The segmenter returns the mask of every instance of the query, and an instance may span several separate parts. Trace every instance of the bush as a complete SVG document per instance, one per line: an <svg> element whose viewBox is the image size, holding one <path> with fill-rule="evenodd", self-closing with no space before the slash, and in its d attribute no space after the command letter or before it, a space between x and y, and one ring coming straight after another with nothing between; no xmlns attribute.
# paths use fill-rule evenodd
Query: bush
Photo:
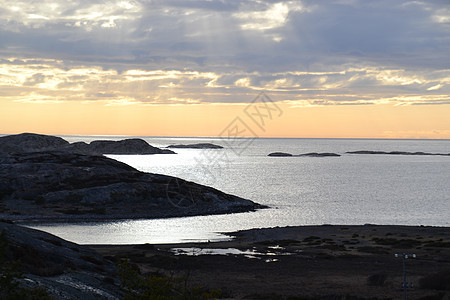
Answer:
<svg viewBox="0 0 450 300"><path fill-rule="evenodd" d="M165 299L178 300L176 299L185 300L195 299L197 300L218 298L222 296L221 290L208 290L203 287L198 287L190 288L188 287L186 278L171 278L155 274L151 274L144 276L140 274L136 267L132 267L127 261L123 261L118 264L119 276L121 282L121 286L125 295L124 299L128 300L149 299L161 300Z"/></svg>

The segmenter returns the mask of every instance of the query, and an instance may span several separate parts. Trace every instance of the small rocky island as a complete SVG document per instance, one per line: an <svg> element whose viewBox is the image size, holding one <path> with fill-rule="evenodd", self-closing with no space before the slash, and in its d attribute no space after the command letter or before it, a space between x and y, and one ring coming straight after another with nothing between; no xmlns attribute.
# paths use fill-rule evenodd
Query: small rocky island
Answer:
<svg viewBox="0 0 450 300"><path fill-rule="evenodd" d="M361 150L359 151L350 151L345 153L350 154L373 154L392 155L419 155L426 156L450 156L450 153L436 153L420 152L416 152L396 151L392 151L388 152L384 151L375 151L365 150Z"/></svg>
<svg viewBox="0 0 450 300"><path fill-rule="evenodd" d="M56 138L29 134L21 136L26 140L33 139L33 144L21 143L20 138L13 136L18 142L10 146L8 153L13 148L26 151L0 154L0 218L16 221L64 221L153 218L215 214L251 211L263 207L249 200L224 193L213 188L169 176L141 172L124 163L99 155L87 155L65 150L48 150L54 147L59 149L69 145ZM122 152L121 142L114 142ZM39 148L39 152L27 152ZM114 147L109 142L107 147ZM9 137L2 137L3 141ZM3 149L7 148L3 142Z"/></svg>
<svg viewBox="0 0 450 300"><path fill-rule="evenodd" d="M188 144L186 145L182 144L174 145L170 145L166 148L178 148L197 149L223 149L223 147L219 145L208 143L198 143L196 144Z"/></svg>
<svg viewBox="0 0 450 300"><path fill-rule="evenodd" d="M341 156L341 155L334 153L316 153L318 152L306 153L297 155L289 154L291 153L279 152L274 152L269 154L268 155L268 156L275 157L337 157Z"/></svg>

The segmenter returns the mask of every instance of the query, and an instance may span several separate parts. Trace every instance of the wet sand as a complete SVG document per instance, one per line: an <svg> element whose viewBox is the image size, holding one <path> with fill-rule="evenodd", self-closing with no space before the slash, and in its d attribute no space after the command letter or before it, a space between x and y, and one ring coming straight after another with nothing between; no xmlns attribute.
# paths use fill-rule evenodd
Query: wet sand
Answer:
<svg viewBox="0 0 450 300"><path fill-rule="evenodd" d="M411 258L406 261L408 282L414 283L414 287L408 289L408 299L418 299L428 296L439 297L431 299L448 299L450 291L431 289L430 284L425 288L420 287L421 279L436 273L450 270L450 227L386 226L365 225L361 226L323 225L260 229L254 229L230 234L235 238L227 242L150 245L96 245L91 247L103 255L111 259L127 258L133 263L137 265L142 273L157 272L172 276L186 276L190 286L205 286L212 289L221 289L226 299L286 299L294 297L307 297L301 299L342 299L346 296L354 296L363 299L402 299L403 291L401 284L403 280L402 259L393 255L398 253L416 254L417 258ZM234 253L239 249L246 252L242 254L214 255L217 248L226 253L230 247ZM184 248L184 255L175 255L172 248ZM450 289L450 273L446 279ZM434 278L433 283L440 282Z"/></svg>

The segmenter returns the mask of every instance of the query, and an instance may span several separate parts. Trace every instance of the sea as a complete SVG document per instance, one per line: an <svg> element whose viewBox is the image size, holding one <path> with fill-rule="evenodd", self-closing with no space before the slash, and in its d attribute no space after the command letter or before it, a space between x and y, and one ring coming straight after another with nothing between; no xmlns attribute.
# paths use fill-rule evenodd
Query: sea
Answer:
<svg viewBox="0 0 450 300"><path fill-rule="evenodd" d="M450 153L450 140L336 139L268 138L231 139L204 137L138 137L157 147L165 147L176 144L212 143L225 147L221 149L174 149L177 154L137 155L105 155L142 171L170 175L209 186L265 205L270 208L244 213L144 220L124 220L109 222L98 222L27 225L30 227L40 229L80 244L127 244L201 242L224 240L231 238L226 233L245 229L303 225L343 224L350 225L374 224L397 225L450 226L450 156L387 155L377 154L349 154L345 152L363 150ZM328 152L340 154L340 157L268 157L271 152L285 152L295 154L314 152ZM70 142L99 140L119 140L131 137L117 136L61 136Z"/></svg>

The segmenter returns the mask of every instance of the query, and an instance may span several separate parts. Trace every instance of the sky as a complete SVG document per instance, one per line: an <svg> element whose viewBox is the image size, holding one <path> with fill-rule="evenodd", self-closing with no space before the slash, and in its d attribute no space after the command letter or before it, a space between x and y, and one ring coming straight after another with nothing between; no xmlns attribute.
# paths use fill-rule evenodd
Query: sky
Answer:
<svg viewBox="0 0 450 300"><path fill-rule="evenodd" d="M255 0L214 1L148 0L144 1L124 0L42 0L38 1L0 0L0 134L31 132L51 134L137 135L158 136L218 136L237 124L248 130L243 134L265 137L372 138L425 138L450 139L450 1L368 0L273 1Z"/></svg>

